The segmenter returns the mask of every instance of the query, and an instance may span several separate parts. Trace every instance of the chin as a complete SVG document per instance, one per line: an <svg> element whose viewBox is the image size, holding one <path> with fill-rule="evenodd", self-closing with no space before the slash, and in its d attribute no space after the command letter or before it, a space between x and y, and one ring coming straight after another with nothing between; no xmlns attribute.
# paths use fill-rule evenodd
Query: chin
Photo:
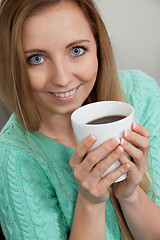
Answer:
<svg viewBox="0 0 160 240"><path fill-rule="evenodd" d="M83 103L82 102L78 104L76 104L73 106L68 107L70 106L66 106L62 109L60 110L62 111L59 111L60 114L65 115L70 115L77 109L82 106Z"/></svg>

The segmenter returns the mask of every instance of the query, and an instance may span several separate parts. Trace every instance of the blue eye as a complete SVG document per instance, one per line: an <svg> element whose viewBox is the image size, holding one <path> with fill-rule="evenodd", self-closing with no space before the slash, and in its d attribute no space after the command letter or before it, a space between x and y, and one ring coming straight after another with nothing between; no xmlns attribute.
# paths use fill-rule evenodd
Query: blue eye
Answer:
<svg viewBox="0 0 160 240"><path fill-rule="evenodd" d="M32 56L27 59L27 62L31 63L29 64L37 65L43 62L44 61L43 57L39 56L41 55L35 54L37 55Z"/></svg>
<svg viewBox="0 0 160 240"><path fill-rule="evenodd" d="M80 56L84 54L87 49L81 46L77 47L79 46L75 47L72 49L72 55L76 56Z"/></svg>

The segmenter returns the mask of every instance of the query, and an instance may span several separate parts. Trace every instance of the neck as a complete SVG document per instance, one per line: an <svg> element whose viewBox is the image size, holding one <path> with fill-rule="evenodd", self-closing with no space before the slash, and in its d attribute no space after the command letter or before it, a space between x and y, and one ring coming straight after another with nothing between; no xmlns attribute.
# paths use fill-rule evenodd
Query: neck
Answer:
<svg viewBox="0 0 160 240"><path fill-rule="evenodd" d="M76 141L72 126L71 121L71 115L69 114L67 115L57 115L51 116L46 119L43 119L40 126L39 132L61 143L69 147L74 148L77 146L77 141Z"/></svg>

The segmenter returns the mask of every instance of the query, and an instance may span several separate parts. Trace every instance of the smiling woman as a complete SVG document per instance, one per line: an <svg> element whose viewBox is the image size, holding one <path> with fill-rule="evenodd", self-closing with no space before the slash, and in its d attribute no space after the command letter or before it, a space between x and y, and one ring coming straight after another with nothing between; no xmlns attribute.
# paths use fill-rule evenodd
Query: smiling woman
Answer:
<svg viewBox="0 0 160 240"><path fill-rule="evenodd" d="M93 1L89 0L2 0L0 7L0 67L0 97L13 114L1 132L0 140L0 220L4 234L7 239L51 239L88 240L93 239L108 240L158 239L160 235L158 223L160 218L160 201L159 186L157 186L156 204L152 200L152 182L148 174L152 172L152 165L156 168L152 179L156 182L160 175L159 164L160 146L159 148L160 127L157 128L157 121L160 117L159 107L160 103L160 91L155 81L140 71L125 71L117 72L110 42L106 29ZM96 136L90 135L78 145L71 124L71 113L82 105L101 100L108 101L108 100L127 101L134 106L138 123L134 123L131 131L124 132L123 140L115 139L110 139L92 151L88 151L96 141ZM121 166L103 178L100 177L117 160L121 161ZM128 171L127 179L119 183L114 184L115 180ZM125 155L124 151L131 156L132 161ZM149 224L151 219L154 224Z"/></svg>

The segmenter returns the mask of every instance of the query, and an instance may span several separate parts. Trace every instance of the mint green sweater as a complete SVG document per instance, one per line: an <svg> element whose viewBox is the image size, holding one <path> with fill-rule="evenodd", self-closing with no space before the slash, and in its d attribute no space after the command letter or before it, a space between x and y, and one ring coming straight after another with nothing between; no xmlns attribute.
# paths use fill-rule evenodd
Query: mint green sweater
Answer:
<svg viewBox="0 0 160 240"><path fill-rule="evenodd" d="M14 114L13 114L1 132L0 137L0 220L4 235L9 240L21 240L25 239L34 240L65 240L69 238L78 190L78 184L69 165L69 160L73 153L73 149L59 143L43 135L38 132L30 133L25 132ZM136 121L142 124L151 131L150 143L151 142L149 162L149 171L153 180L157 196L155 201L160 207L160 188L159 184L160 174L160 89L154 80L140 71L119 71L119 76L123 90L129 103L134 106L136 114ZM120 231L112 204L110 198L106 205L106 240L121 240Z"/></svg>

